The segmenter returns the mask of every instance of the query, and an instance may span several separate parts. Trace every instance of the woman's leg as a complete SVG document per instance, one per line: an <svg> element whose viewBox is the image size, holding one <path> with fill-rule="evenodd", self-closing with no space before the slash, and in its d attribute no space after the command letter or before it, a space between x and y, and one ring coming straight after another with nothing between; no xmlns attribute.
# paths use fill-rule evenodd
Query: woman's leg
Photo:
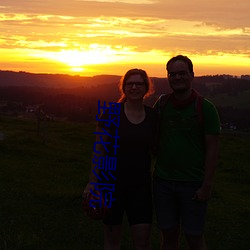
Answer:
<svg viewBox="0 0 250 250"><path fill-rule="evenodd" d="M122 234L122 225L116 225L110 226L108 225L104 225L104 250L120 250L120 246Z"/></svg>
<svg viewBox="0 0 250 250"><path fill-rule="evenodd" d="M152 225L150 224L136 224L130 226L131 231L132 239L134 243L135 250L150 250L151 240L150 242L151 235L151 231Z"/></svg>

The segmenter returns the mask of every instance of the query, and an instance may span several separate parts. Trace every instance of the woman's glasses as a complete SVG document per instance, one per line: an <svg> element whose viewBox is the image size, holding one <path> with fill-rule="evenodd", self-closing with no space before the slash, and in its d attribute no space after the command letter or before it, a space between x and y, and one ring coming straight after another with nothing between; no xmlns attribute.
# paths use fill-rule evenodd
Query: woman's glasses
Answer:
<svg viewBox="0 0 250 250"><path fill-rule="evenodd" d="M145 86L145 83L143 82L127 82L125 85L126 87L131 88L135 85L137 87L141 87Z"/></svg>

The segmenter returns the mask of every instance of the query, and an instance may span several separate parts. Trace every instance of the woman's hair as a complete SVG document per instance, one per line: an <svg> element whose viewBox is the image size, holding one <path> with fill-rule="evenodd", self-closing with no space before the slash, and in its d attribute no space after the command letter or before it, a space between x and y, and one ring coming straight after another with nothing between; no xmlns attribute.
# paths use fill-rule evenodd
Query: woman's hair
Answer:
<svg viewBox="0 0 250 250"><path fill-rule="evenodd" d="M119 89L121 93L121 97L119 98L118 103L121 103L126 102L125 87L125 85L128 79L133 75L140 75L142 78L144 82L146 87L146 91L147 91L145 96L143 97L149 96L154 91L152 90L153 86L152 81L148 76L145 70L134 68L136 69L130 69L120 80L119 85Z"/></svg>

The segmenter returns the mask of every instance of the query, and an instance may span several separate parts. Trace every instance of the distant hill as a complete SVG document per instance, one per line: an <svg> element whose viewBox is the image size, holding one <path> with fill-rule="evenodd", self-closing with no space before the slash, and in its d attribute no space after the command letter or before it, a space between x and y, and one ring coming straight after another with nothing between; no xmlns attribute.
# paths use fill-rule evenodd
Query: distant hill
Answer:
<svg viewBox="0 0 250 250"><path fill-rule="evenodd" d="M0 112L17 115L26 112L28 106L33 106L42 105L45 112L56 117L62 117L74 121L90 121L94 119L97 111L97 101L113 102L118 100L120 96L118 85L121 76L115 75L101 75L90 77L74 76L59 74L35 74L24 72L0 71ZM204 96L214 102L218 109L221 117L222 123L238 128L250 129L250 80L246 77L241 79L234 77L223 75L216 75L214 76L207 76L195 77L193 84L194 88ZM160 94L172 92L165 78L152 77L154 85L154 93L144 101L151 106L156 101Z"/></svg>
<svg viewBox="0 0 250 250"><path fill-rule="evenodd" d="M115 84L117 85L121 77L122 76L116 75L98 75L91 77L86 77L77 75L73 76L64 74L38 74L25 72L21 71L17 72L11 71L6 71L0 70L0 87L21 86L53 88L69 88L88 87L92 87L104 84ZM219 75L211 76L205 76L195 77L194 82L194 87L198 89L202 94L207 94L228 93L234 95L241 91L250 90L250 77L242 76L242 79L226 75ZM154 83L154 87L156 92L169 92L170 90L166 78L152 77Z"/></svg>
<svg viewBox="0 0 250 250"><path fill-rule="evenodd" d="M66 88L85 87L89 87L101 84L111 83L115 83L119 81L120 76L112 75L100 75L91 77L87 77L79 76L78 75L74 76L63 74L37 74L25 72L1 71L0 69L0 87L15 86L26 86L35 87L58 88Z"/></svg>

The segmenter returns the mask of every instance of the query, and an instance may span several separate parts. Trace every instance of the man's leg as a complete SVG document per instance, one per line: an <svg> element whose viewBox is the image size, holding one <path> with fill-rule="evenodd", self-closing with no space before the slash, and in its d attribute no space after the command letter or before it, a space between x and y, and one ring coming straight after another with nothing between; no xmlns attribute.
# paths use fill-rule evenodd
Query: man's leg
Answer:
<svg viewBox="0 0 250 250"><path fill-rule="evenodd" d="M161 237L162 237L160 250L179 250L179 242L180 230L180 226L177 226L177 227L170 229L165 230L161 230Z"/></svg>
<svg viewBox="0 0 250 250"><path fill-rule="evenodd" d="M198 236L188 235L186 233L186 238L189 248L189 250L207 250L207 248L204 237L203 235Z"/></svg>
<svg viewBox="0 0 250 250"><path fill-rule="evenodd" d="M176 187L175 182L171 181L164 180L156 177L154 180L153 190L154 192L154 200L157 223L158 226L161 231L161 238L162 236L161 245L161 250L179 250L180 222L180 208L177 195L176 194Z"/></svg>
<svg viewBox="0 0 250 250"><path fill-rule="evenodd" d="M190 182L180 186L181 206L182 207L181 211L182 223L186 239L188 245L190 250L206 250L206 244L204 238L204 232L205 222L207 207L207 201L198 201L193 199L194 195L200 186L200 183L196 182Z"/></svg>

